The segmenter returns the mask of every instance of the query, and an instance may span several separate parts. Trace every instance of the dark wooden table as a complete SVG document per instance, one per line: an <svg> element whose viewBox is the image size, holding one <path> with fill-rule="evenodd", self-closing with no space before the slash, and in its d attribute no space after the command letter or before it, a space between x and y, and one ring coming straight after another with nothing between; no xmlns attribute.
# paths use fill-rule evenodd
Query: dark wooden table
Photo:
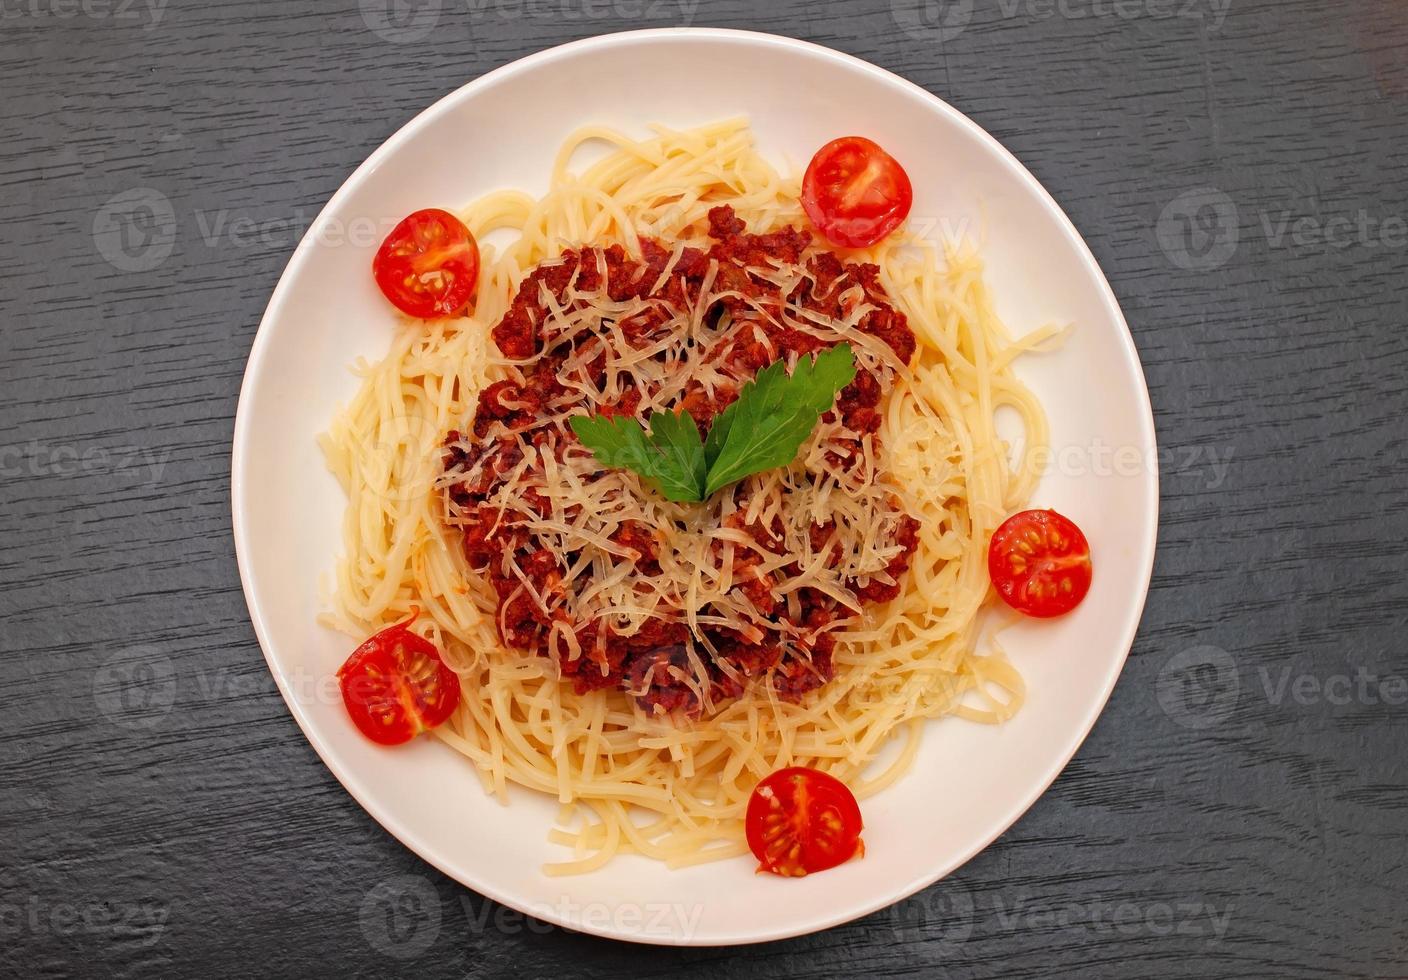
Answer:
<svg viewBox="0 0 1408 980"><path fill-rule="evenodd" d="M1405 418L1408 414L1408 5L1396 0L954 0L756 0L395 0L283 0L0 0L0 617L0 976L77 975L773 976L1408 976L1408 714ZM846 50L911 78L976 118L1034 170L1087 237L1121 299L1145 363L1164 453L1161 548L1143 629L1109 708L1065 775L1011 831L948 880L895 908L817 936L742 950L648 950L553 930L487 903L422 863L366 816L315 757L275 691L246 617L229 531L229 451L240 376L260 314L300 232L352 168L417 110L480 73L560 41L618 30L683 24L736 26L795 35Z"/></svg>

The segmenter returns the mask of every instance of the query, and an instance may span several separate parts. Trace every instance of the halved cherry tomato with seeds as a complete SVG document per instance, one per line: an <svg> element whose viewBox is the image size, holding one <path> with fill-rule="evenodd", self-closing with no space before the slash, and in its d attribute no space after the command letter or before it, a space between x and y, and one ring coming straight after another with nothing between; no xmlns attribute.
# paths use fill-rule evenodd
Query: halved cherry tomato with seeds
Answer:
<svg viewBox="0 0 1408 980"><path fill-rule="evenodd" d="M480 259L477 243L467 227L455 216L441 209L425 209L413 213L399 223L382 244L373 260L373 274L380 289L397 308L413 317L428 319L452 316L464 309L474 296L479 273Z"/></svg>
<svg viewBox="0 0 1408 980"><path fill-rule="evenodd" d="M445 665L435 645L409 630L412 619L379 632L363 643L337 672L346 708L360 731L374 742L386 745L402 744L445 721L459 704L461 693L458 676Z"/></svg>
<svg viewBox="0 0 1408 980"><path fill-rule="evenodd" d="M745 819L746 836L750 849L760 862L758 870L794 878L834 867L863 854L861 814L854 796L842 782L826 773L810 768L792 767L773 772L758 783L749 801Z"/></svg>
<svg viewBox="0 0 1408 980"><path fill-rule="evenodd" d="M830 142L817 152L805 172L802 189L802 205L813 223L832 244L852 248L870 247L889 235L907 218L913 204L913 191L908 175L900 164L873 141L860 137L844 137Z"/></svg>
<svg viewBox="0 0 1408 980"><path fill-rule="evenodd" d="M1030 616L1044 618L1059 616L1075 608L1088 593L1092 579L1092 563L1087 539L1076 524L1053 510L1031 510L1014 515L1001 525L993 535L989 551L989 573L998 593L1010 606Z"/></svg>

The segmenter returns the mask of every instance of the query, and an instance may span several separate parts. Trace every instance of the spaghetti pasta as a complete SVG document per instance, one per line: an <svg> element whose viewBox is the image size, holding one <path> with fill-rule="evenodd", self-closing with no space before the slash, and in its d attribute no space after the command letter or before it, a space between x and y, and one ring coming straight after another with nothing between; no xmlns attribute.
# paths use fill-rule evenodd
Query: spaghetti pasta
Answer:
<svg viewBox="0 0 1408 980"><path fill-rule="evenodd" d="M489 338L526 275L572 246L616 242L635 254L644 236L671 242L696 236L710 209L726 202L755 231L804 223L797 178L783 177L756 151L746 121L732 120L637 141L598 126L573 134L554 163L550 191L540 199L515 191L491 194L458 213L481 244L496 232L515 236L502 250L485 246L473 318L402 326L382 362L357 365L363 386L319 442L349 501L328 624L360 638L421 610L415 629L436 643L463 683L460 708L435 734L472 763L487 791L507 802L511 785L553 795L564 807L551 841L568 849L567 859L545 866L551 875L590 872L620 853L636 853L679 867L745 853L743 815L754 784L778 767L813 766L839 777L863 799L893 783L914 763L925 720L950 715L978 722L999 723L1021 708L1023 680L999 650L978 654L980 613L991 594L983 556L993 529L1030 497L1037 474L1029 462L1046 444L1042 407L1011 371L1014 356L1051 336L1043 331L1014 343L998 320L972 247L934 244L909 234L894 234L859 257L880 267L880 281L919 339L917 356L897 372L879 427L880 465L921 528L900 597L865 611L857 627L837 634L832 680L802 700L784 700L763 684L693 720L650 716L620 689L576 693L552 660L504 647L496 625L494 592L471 573L437 485L446 434L465 429L481 390L502 376L506 363ZM995 415L1002 408L1016 411L1026 432L1019 460L998 436ZM609 151L581 167L588 145Z"/></svg>

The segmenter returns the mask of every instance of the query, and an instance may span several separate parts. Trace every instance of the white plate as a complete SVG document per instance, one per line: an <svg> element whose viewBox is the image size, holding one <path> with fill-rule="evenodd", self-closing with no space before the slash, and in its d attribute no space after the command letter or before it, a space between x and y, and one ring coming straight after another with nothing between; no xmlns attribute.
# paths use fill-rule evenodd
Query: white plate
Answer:
<svg viewBox="0 0 1408 980"><path fill-rule="evenodd" d="M508 906L573 929L635 941L706 945L766 941L824 929L895 903L956 869L1011 825L1060 773L1090 729L1110 693L1133 640L1150 580L1157 520L1157 471L1151 410L1138 357L1112 292L1074 227L1032 176L988 134L945 103L896 76L837 52L786 38L710 29L647 31L595 38L543 52L486 75L441 100L398 131L345 182L295 251L259 327L243 385L233 446L233 518L242 580L256 633L291 711L321 758L373 817L419 855L461 883ZM742 113L749 115L763 151L781 166L802 166L824 141L853 132L874 138L904 163L915 186L914 219L981 233L1000 314L1019 333L1055 319L1078 327L1060 352L1026 358L1019 370L1049 409L1056 458L1034 501L1072 516L1089 535L1096 561L1094 589L1078 611L1062 620L1017 628L1004 641L1029 684L1029 701L1014 721L994 729L950 719L931 724L914 771L865 805L866 858L800 881L756 874L746 858L676 872L629 855L586 877L548 878L539 866L563 853L545 841L556 804L524 790L505 808L487 798L467 762L429 738L396 750L379 749L355 732L329 679L354 644L318 626L319 581L340 551L343 498L313 442L357 386L347 367L358 355L377 360L387 351L393 320L368 271L386 222L424 206L459 206L502 186L545 191L553 155L570 130L594 121L644 135L649 122L685 127Z"/></svg>

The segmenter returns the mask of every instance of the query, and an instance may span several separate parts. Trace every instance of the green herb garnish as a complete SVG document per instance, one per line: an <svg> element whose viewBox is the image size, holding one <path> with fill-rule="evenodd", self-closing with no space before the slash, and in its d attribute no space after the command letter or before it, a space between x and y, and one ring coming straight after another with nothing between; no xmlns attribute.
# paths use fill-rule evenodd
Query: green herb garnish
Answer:
<svg viewBox="0 0 1408 980"><path fill-rule="evenodd" d="M656 486L669 501L698 502L750 475L790 464L822 415L833 407L838 392L853 380L856 373L853 350L843 343L819 355L814 361L803 356L790 376L781 361L770 365L744 386L738 399L718 416L705 439L701 439L696 423L688 411L651 413L648 432L633 417L574 417L570 423L575 434L604 466L629 469Z"/></svg>

